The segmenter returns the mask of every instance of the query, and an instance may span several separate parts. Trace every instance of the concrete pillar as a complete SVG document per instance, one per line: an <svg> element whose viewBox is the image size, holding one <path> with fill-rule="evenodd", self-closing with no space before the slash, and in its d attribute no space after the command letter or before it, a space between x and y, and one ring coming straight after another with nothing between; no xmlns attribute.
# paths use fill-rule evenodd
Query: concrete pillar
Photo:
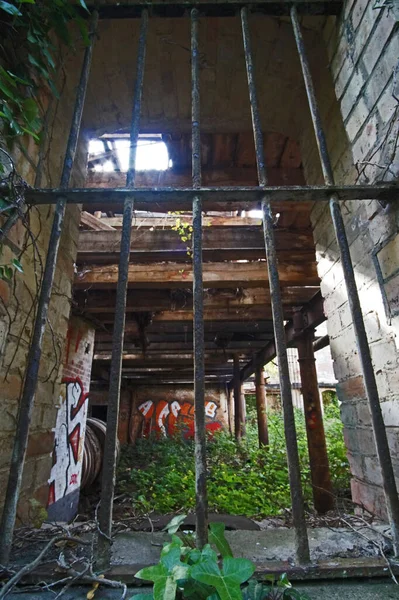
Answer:
<svg viewBox="0 0 399 600"><path fill-rule="evenodd" d="M269 445L268 429L266 409L267 407L266 400L265 385L264 372L262 367L257 367L255 374L256 396L257 419L258 425L258 430L259 446L265 445Z"/></svg>
<svg viewBox="0 0 399 600"><path fill-rule="evenodd" d="M313 346L314 334L313 330L306 330L297 338L298 359L300 370L308 446L315 511L322 514L334 508L334 500L332 489L321 406Z"/></svg>

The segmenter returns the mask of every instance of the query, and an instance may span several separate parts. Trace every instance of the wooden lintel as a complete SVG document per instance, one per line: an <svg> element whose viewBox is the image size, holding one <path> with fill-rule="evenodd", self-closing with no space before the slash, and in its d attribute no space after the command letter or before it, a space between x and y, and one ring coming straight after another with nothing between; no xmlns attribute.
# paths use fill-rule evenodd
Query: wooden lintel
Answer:
<svg viewBox="0 0 399 600"><path fill-rule="evenodd" d="M266 261L254 261L252 262L204 263L203 268L203 284L205 288L268 287L268 275ZM190 288L192 284L193 272L191 263L183 266L177 263L154 263L150 265L134 264L129 264L128 285L132 288ZM76 289L97 288L115 288L118 280L118 265L110 265L102 266L90 265L79 270L75 278L74 285ZM315 263L300 263L292 261L279 262L279 273L281 285L317 286L319 282Z"/></svg>

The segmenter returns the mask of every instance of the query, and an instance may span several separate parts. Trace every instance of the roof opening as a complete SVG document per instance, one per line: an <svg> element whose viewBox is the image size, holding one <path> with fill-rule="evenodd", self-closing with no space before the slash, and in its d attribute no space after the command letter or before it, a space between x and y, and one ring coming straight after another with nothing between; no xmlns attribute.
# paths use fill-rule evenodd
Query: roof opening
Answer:
<svg viewBox="0 0 399 600"><path fill-rule="evenodd" d="M89 141L89 149L88 164L89 170L100 172L127 172L129 164L129 160L130 138L129 134L107 134L99 138L94 138ZM136 158L136 171L143 171L151 170L160 171L164 171L172 167L172 162L169 156L168 149L165 143L162 139L162 134L139 134L138 144Z"/></svg>

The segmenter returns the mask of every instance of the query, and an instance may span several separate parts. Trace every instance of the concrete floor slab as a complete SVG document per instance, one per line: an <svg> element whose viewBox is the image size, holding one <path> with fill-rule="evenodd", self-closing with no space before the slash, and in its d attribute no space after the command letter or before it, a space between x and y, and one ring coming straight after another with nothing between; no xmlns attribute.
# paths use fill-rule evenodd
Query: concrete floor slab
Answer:
<svg viewBox="0 0 399 600"><path fill-rule="evenodd" d="M375 557L381 553L374 542L381 543L386 552L390 550L390 542L382 535L387 526L377 526L375 531L368 528L359 529L359 533L349 529L337 529L321 528L309 529L309 542L312 561L327 560L333 558ZM248 558L258 564L263 564L268 561L274 561L293 562L295 554L294 545L294 531L290 529L271 529L260 531L227 531L226 536L232 548L234 556ZM130 532L117 535L113 549L113 565L136 565L142 566L156 563L159 558L162 544L169 539L168 534L160 532L149 533L143 532Z"/></svg>
<svg viewBox="0 0 399 600"><path fill-rule="evenodd" d="M357 581L335 582L320 582L309 584L298 584L296 587L309 595L310 600L359 600L399 600L399 586L396 586L392 581L388 580L373 580ZM54 599L54 593L50 592L37 593L27 592L18 592L7 597L11 600L47 600ZM62 598L64 600L83 600L90 588L79 586L67 591ZM100 588L96 593L95 600L119 600L121 596L120 590L112 590L104 588ZM149 592L151 588L133 588L129 590L127 597L129 599L142 592Z"/></svg>

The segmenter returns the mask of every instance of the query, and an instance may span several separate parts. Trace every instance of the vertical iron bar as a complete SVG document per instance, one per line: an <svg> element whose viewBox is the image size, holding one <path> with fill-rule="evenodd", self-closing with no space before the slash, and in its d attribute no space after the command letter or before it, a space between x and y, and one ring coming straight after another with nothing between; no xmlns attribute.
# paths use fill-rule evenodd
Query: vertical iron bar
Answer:
<svg viewBox="0 0 399 600"><path fill-rule="evenodd" d="M259 447L268 446L269 444L268 425L266 409L267 408L264 373L263 366L257 366L255 373L256 397L257 418L258 426L258 433Z"/></svg>
<svg viewBox="0 0 399 600"><path fill-rule="evenodd" d="M116 470L116 454L122 370L122 357L125 327L126 300L127 292L130 254L132 221L134 206L134 198L126 197L124 204L118 277L112 345L112 352L110 372L110 381L108 397L107 432L105 441L102 474L101 497L99 512L99 526L100 532L98 537L97 560L99 568L107 568L110 558L114 493ZM136 167L136 157L139 132L144 75L148 21L148 9L143 9L141 15L137 60L130 135L129 165L126 182L127 188L133 188L135 183Z"/></svg>
<svg viewBox="0 0 399 600"><path fill-rule="evenodd" d="M296 556L299 563L310 562L309 549L305 517L297 441L287 354L287 350L284 327L284 320L282 307L274 232L274 221L269 197L265 195L262 201L263 224L273 319L274 332L279 372L280 387L283 410L286 445L292 507L293 520L295 531L295 542ZM247 8L243 7L241 11L241 18L245 58L247 74L258 175L259 186L267 186L267 180L262 131L256 89Z"/></svg>
<svg viewBox="0 0 399 600"><path fill-rule="evenodd" d="M354 329L363 375L365 389L369 404L376 447L381 470L383 485L392 533L395 554L399 555L399 500L386 431L382 414L374 371L357 288L351 256L338 196L332 193L330 200L330 210L338 244ZM315 93L312 77L296 9L293 5L291 11L291 19L304 79L314 129L318 147L321 164L326 185L334 185L334 177Z"/></svg>
<svg viewBox="0 0 399 600"><path fill-rule="evenodd" d="M7 564L11 548L26 451L29 433L29 427L33 409L48 311L56 266L59 246L66 206L66 199L59 195L56 205L38 304L31 344L27 360L24 385L20 402L9 476L0 530L0 564ZM76 153L93 51L95 35L98 21L98 13L95 9L92 14L90 22L90 44L85 51L66 150L60 182L60 188L65 189L69 186L72 170Z"/></svg>
<svg viewBox="0 0 399 600"><path fill-rule="evenodd" d="M234 405L234 431L236 440L239 442L241 441L243 434L243 429L242 425L243 421L242 406L241 394L242 388L240 377L240 369L239 356L236 352L233 356L233 383Z"/></svg>
<svg viewBox="0 0 399 600"><path fill-rule="evenodd" d="M206 473L207 469L206 454L205 407L205 380L204 347L203 296L202 251L202 200L194 194L193 199L193 333L194 355L194 393L195 415L195 475L196 497L196 546L201 549L208 542L208 518ZM201 150L200 127L199 53L198 44L198 10L194 8L191 12L191 89L192 111L192 172L193 188L198 189L201 185Z"/></svg>

